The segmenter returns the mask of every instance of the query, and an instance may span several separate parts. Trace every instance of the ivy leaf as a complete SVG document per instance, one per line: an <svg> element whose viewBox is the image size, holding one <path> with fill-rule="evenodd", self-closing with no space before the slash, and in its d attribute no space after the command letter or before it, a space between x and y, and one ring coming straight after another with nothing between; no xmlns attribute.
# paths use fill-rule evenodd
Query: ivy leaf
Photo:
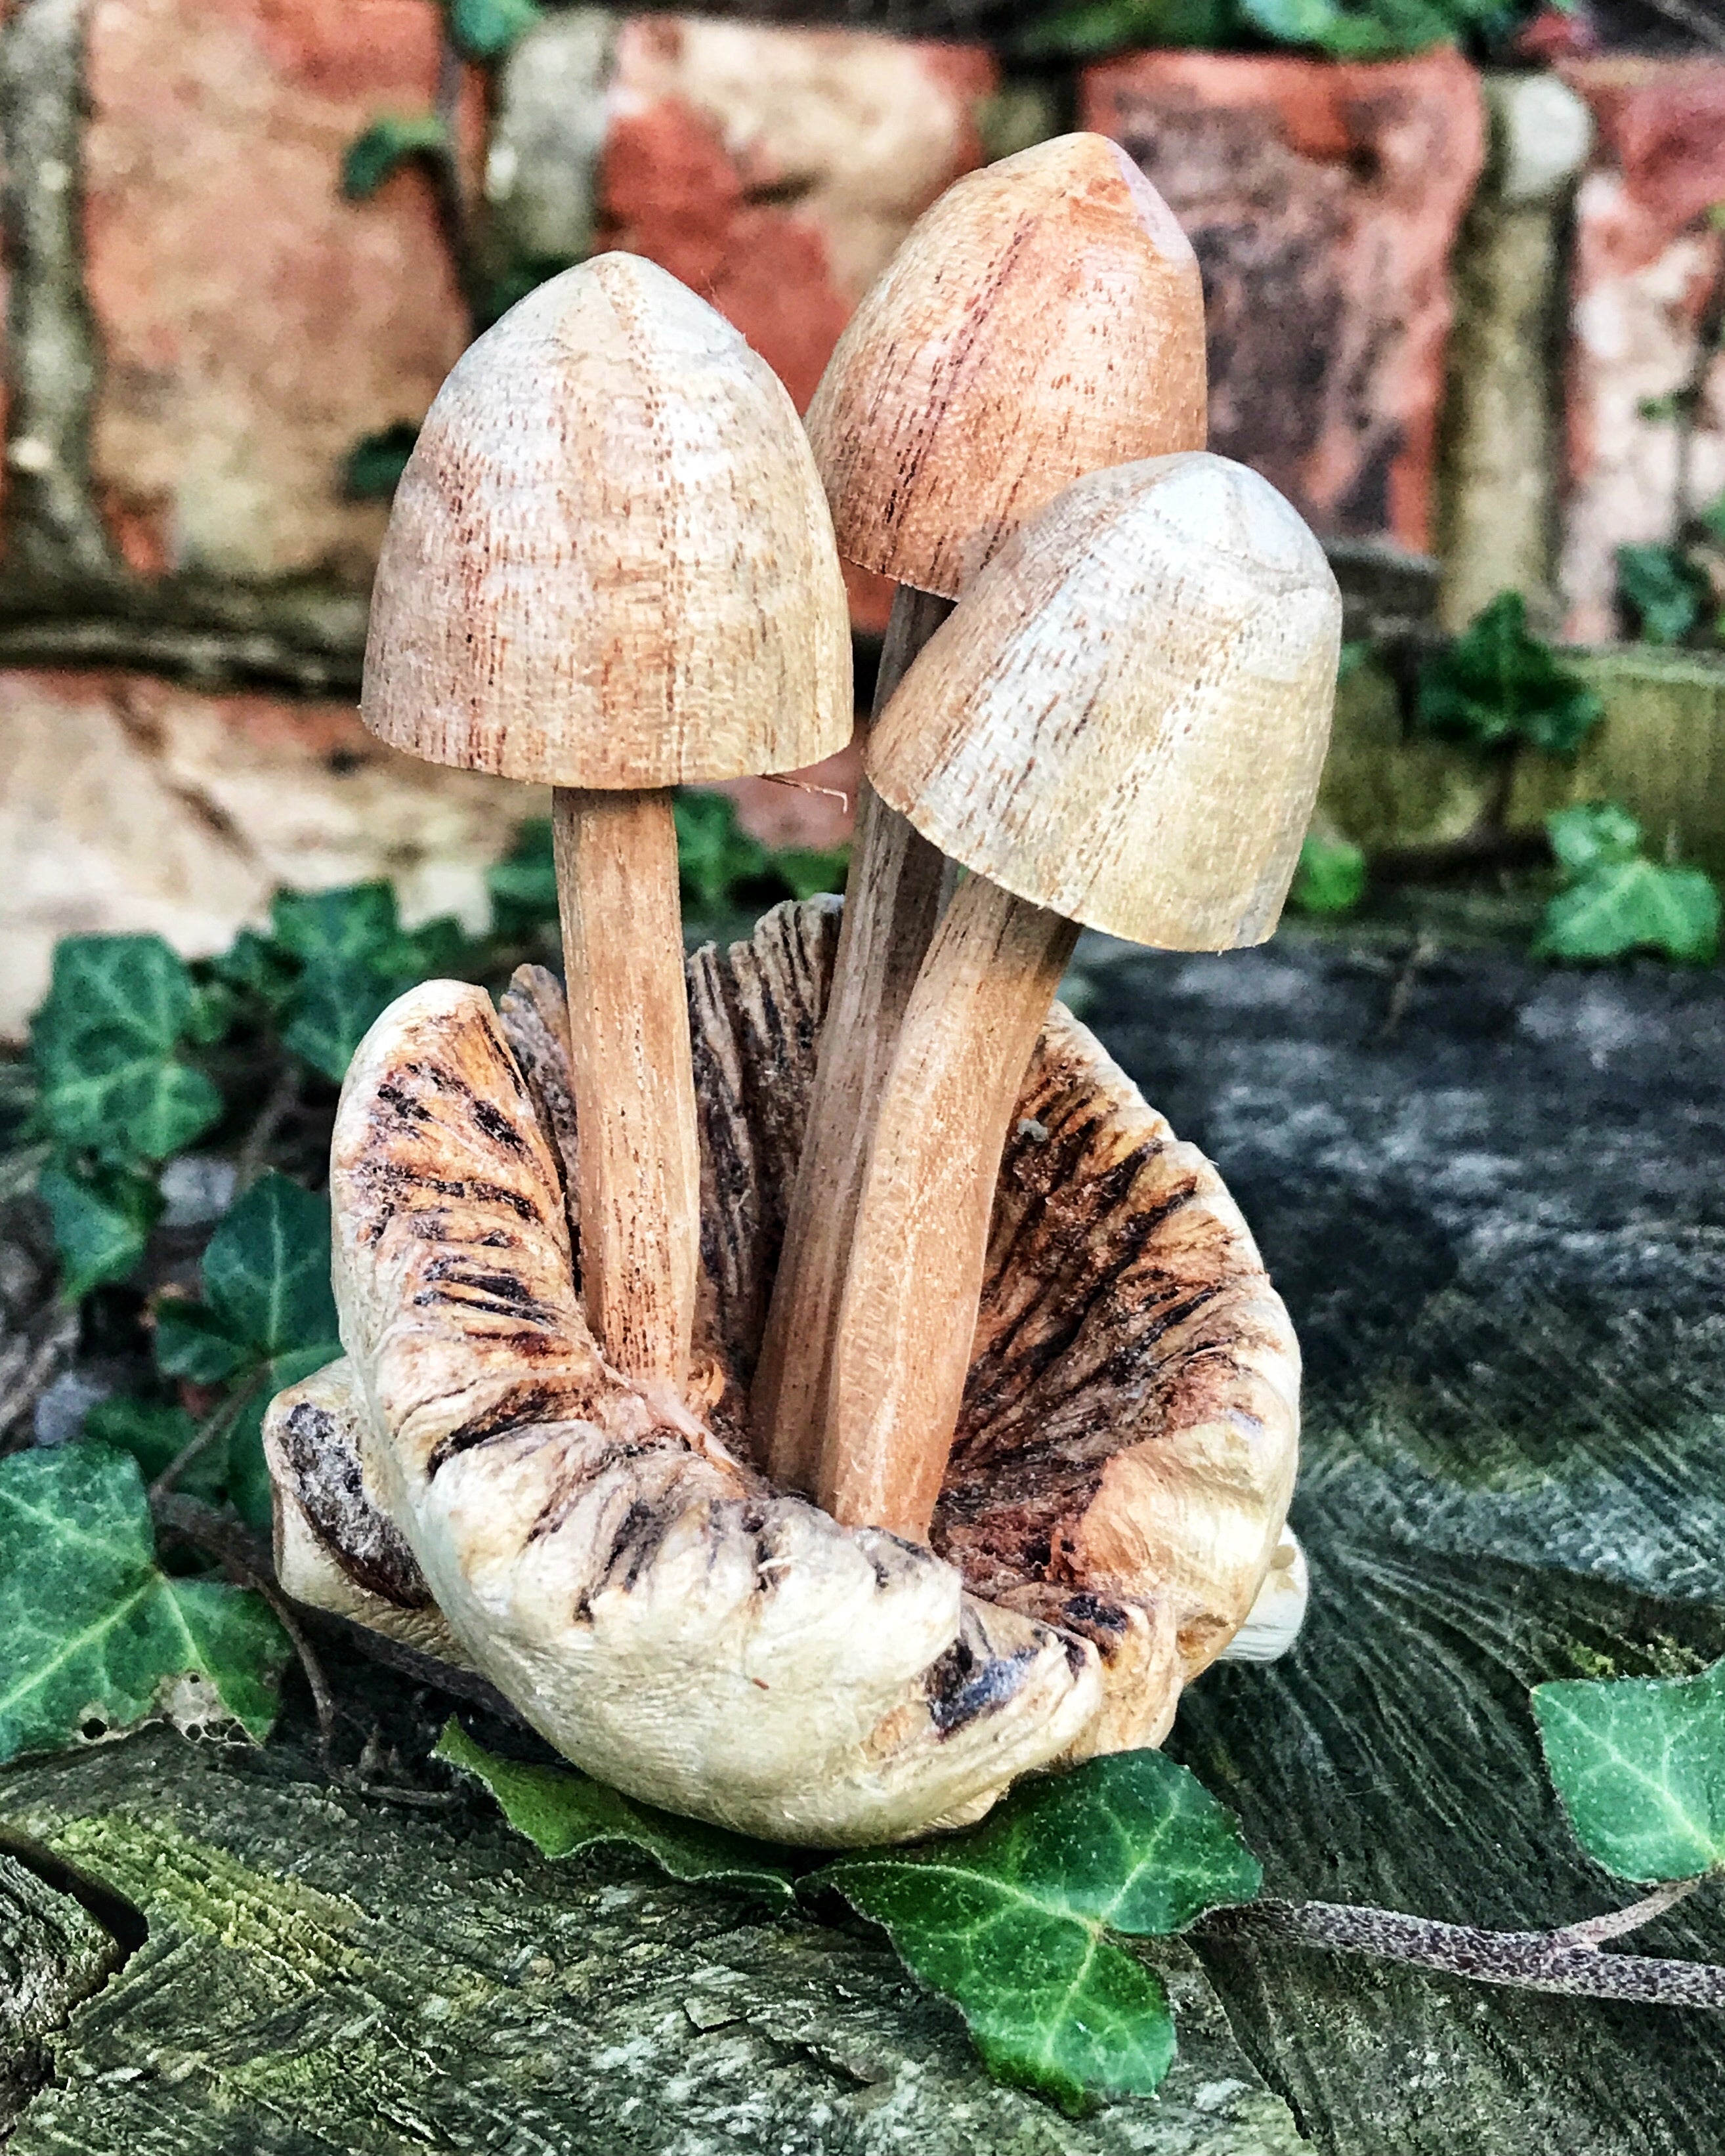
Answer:
<svg viewBox="0 0 1725 2156"><path fill-rule="evenodd" d="M1628 1880L1643 1882L1689 1878L1725 1863L1725 1662L1717 1662L1697 1676L1674 1679L1565 1680L1537 1686L1532 1694L1549 1772L1582 1846L1602 1866Z"/></svg>
<svg viewBox="0 0 1725 2156"><path fill-rule="evenodd" d="M1549 646L1529 634L1522 594L1506 591L1489 603L1455 643L1422 670L1417 705L1420 723L1429 731L1489 750L1522 742L1554 757L1571 757L1604 714L1600 697L1581 680L1558 663Z"/></svg>
<svg viewBox="0 0 1725 2156"><path fill-rule="evenodd" d="M1184 1769L1158 1752L1136 1751L1091 1762L1061 1779L1025 1784L982 1828L967 1835L844 1858L813 1876L884 1927L913 1974L954 2000L991 2072L1050 2097L1075 2116L1096 2097L1148 2092L1157 2087L1174 2056L1173 2021L1160 1979L1105 1934L1161 1935L1178 1932L1208 1907L1251 1899L1261 1886L1261 1867L1244 1845L1236 1820Z"/></svg>
<svg viewBox="0 0 1725 2156"><path fill-rule="evenodd" d="M1656 951L1676 963L1705 964L1717 957L1720 942L1721 907L1719 891L1703 871L1692 868L1665 866L1640 857L1602 865L1556 895L1548 905L1533 950L1535 955L1579 962L1609 960L1640 949Z"/></svg>
<svg viewBox="0 0 1725 2156"><path fill-rule="evenodd" d="M395 992L368 969L357 967L338 970L321 968L310 972L295 999L295 1014L283 1036L285 1045L331 1082L340 1085L362 1040Z"/></svg>
<svg viewBox="0 0 1725 2156"><path fill-rule="evenodd" d="M249 1524L264 1532L270 1527L270 1495L261 1440L262 1419L270 1398L341 1354L337 1318L331 1284L331 1224L328 1201L272 1171L265 1174L231 1206L207 1245L201 1266L203 1301L165 1301L157 1309L156 1360L162 1374L204 1383L230 1382L234 1422L220 1454L228 1494Z"/></svg>
<svg viewBox="0 0 1725 2156"><path fill-rule="evenodd" d="M784 1851L662 1812L632 1799L576 1770L521 1763L488 1753L452 1719L446 1724L433 1755L477 1778L495 1797L509 1823L551 1859L572 1856L598 1846L626 1846L644 1854L673 1877L742 1891L788 1906L795 1897L790 1861Z"/></svg>
<svg viewBox="0 0 1725 2156"><path fill-rule="evenodd" d="M497 933L520 937L558 920L558 905L550 819L536 819L522 823L508 854L488 870L486 880Z"/></svg>
<svg viewBox="0 0 1725 2156"><path fill-rule="evenodd" d="M1620 545L1616 551L1618 593L1637 619L1642 640L1660 644L1679 644L1693 629L1700 615L1705 582L1677 547L1656 544Z"/></svg>
<svg viewBox="0 0 1725 2156"><path fill-rule="evenodd" d="M100 1401L91 1408L84 1419L82 1435L134 1458L146 1485L154 1481L189 1444L197 1429L190 1414L180 1405L125 1394ZM177 1486L189 1495L214 1502L222 1493L227 1472L223 1449L213 1446L189 1462L179 1478Z"/></svg>
<svg viewBox="0 0 1725 2156"><path fill-rule="evenodd" d="M223 1102L208 1079L177 1060L177 1050L193 1020L197 996L190 971L162 937L147 935L64 938L55 947L50 991L32 1023L30 1055L40 1082L39 1112L51 1135L64 1146L102 1152L111 1159L159 1161L182 1149L219 1117Z"/></svg>
<svg viewBox="0 0 1725 2156"><path fill-rule="evenodd" d="M209 1240L202 1260L202 1275L209 1317L259 1361L289 1352L328 1347L331 1357L339 1353L337 1321L331 1281L331 1223L328 1200L273 1171L264 1174L229 1209Z"/></svg>
<svg viewBox="0 0 1725 2156"><path fill-rule="evenodd" d="M429 112L380 116L349 145L342 160L341 191L349 200L363 200L372 195L400 167L416 157L444 153L449 146L448 131L437 113Z"/></svg>
<svg viewBox="0 0 1725 2156"><path fill-rule="evenodd" d="M449 0L448 16L451 39L464 57L480 61L493 61L504 56L523 35L543 18L536 0Z"/></svg>
<svg viewBox="0 0 1725 2156"><path fill-rule="evenodd" d="M311 893L279 893L271 907L275 941L301 966L300 978L285 1004L290 1020L283 1036L285 1045L334 1083L341 1083L359 1042L387 1003L413 978L411 957L406 957L393 891L387 882L377 881Z"/></svg>
<svg viewBox="0 0 1725 2156"><path fill-rule="evenodd" d="M1619 804L1609 801L1582 803L1555 812L1546 819L1545 828L1554 856L1572 880L1600 868L1630 861L1641 851L1641 829L1633 816Z"/></svg>
<svg viewBox="0 0 1725 2156"><path fill-rule="evenodd" d="M244 1342L234 1338L220 1319L204 1305L176 1295L156 1304L153 1347L157 1368L165 1376L182 1378L203 1386L219 1384L234 1376L249 1359Z"/></svg>
<svg viewBox="0 0 1725 2156"><path fill-rule="evenodd" d="M256 1594L211 1581L170 1578L156 1565L149 1511L136 1460L83 1440L0 1460L0 1760L131 1727L157 1712L176 1679L199 1679L221 1711L261 1741L275 1717L276 1683L290 1649L275 1618Z"/></svg>
<svg viewBox="0 0 1725 2156"><path fill-rule="evenodd" d="M1365 894L1368 866L1363 849L1349 840L1329 839L1310 834L1302 843L1298 865L1289 898L1296 911L1322 916L1345 914L1357 907Z"/></svg>
<svg viewBox="0 0 1725 2156"><path fill-rule="evenodd" d="M783 849L769 855L770 864L788 886L791 896L800 902L824 894L842 892L845 886L850 856L850 848L843 845L830 849Z"/></svg>
<svg viewBox="0 0 1725 2156"><path fill-rule="evenodd" d="M131 1170L100 1168L80 1173L63 1163L50 1162L42 1171L36 1188L49 1212L62 1270L61 1294L66 1301L76 1302L100 1284L126 1278L142 1259L150 1229L162 1209L156 1179Z"/></svg>
<svg viewBox="0 0 1725 2156"><path fill-rule="evenodd" d="M343 490L350 500L388 500L393 497L418 439L420 427L413 422L397 422L381 432L363 435L348 453L343 465Z"/></svg>
<svg viewBox="0 0 1725 2156"><path fill-rule="evenodd" d="M239 931L228 950L208 963L210 971L219 982L234 990L259 997L270 1009L280 1009L290 999L298 978L298 970L288 955L274 939L248 927Z"/></svg>

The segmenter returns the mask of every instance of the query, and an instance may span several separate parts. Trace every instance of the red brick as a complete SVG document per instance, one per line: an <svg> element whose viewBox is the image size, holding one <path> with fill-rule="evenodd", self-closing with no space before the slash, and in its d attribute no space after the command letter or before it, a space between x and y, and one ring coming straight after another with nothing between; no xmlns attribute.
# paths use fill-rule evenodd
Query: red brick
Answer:
<svg viewBox="0 0 1725 2156"><path fill-rule="evenodd" d="M94 433L95 473L118 544L142 572L198 567L224 576L264 577L321 570L362 585L382 533L383 509L341 499L341 465L359 436L421 415L466 338L467 326L424 177L403 172L366 203L343 202L338 181L344 149L378 113L425 108L436 87L440 15L433 0L96 0L90 23L85 185L88 285L105 358Z"/></svg>
<svg viewBox="0 0 1725 2156"><path fill-rule="evenodd" d="M1418 551L1430 544L1435 448L1450 311L1449 257L1484 158L1484 124L1477 75L1448 49L1403 62L1334 64L1289 57L1156 51L1128 55L1086 69L1081 87L1081 123L1120 141L1169 203L1192 239L1204 270L1209 321L1212 447L1262 470L1324 534L1386 537Z"/></svg>
<svg viewBox="0 0 1725 2156"><path fill-rule="evenodd" d="M974 110L998 84L995 63L982 48L940 45L845 31L793 29L652 15L626 21L619 33L601 177L602 243L646 254L718 306L778 372L801 409L805 407L850 313L922 210L983 156ZM850 580L854 620L860 628L884 630L891 592L883 580L858 571Z"/></svg>
<svg viewBox="0 0 1725 2156"><path fill-rule="evenodd" d="M1625 629L1615 603L1615 548L1620 543L1667 540L1677 522L1678 433L1669 419L1645 417L1641 407L1684 388L1697 363L1700 321L1717 280L1725 275L1725 236L1710 225L1707 213L1725 198L1725 61L1600 59L1566 66L1563 77L1592 108L1599 131L1594 159L1578 192L1567 402L1568 479L1562 571L1571 635L1600 641ZM1692 448L1690 508L1700 508L1725 492L1725 357L1713 360Z"/></svg>

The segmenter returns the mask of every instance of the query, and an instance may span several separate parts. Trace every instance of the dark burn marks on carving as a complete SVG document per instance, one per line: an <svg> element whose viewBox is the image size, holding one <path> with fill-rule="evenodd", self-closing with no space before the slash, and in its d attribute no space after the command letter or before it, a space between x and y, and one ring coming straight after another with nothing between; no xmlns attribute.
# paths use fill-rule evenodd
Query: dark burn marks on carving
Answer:
<svg viewBox="0 0 1725 2156"><path fill-rule="evenodd" d="M530 1158L530 1149L513 1124L488 1101L475 1100L471 1111L474 1123L492 1142L524 1159Z"/></svg>
<svg viewBox="0 0 1725 2156"><path fill-rule="evenodd" d="M935 1729L942 1739L1004 1707L1016 1696L1039 1660L1040 1645L1029 1644L1004 1656L993 1654L973 1611L965 1611L958 1639L924 1674L923 1684Z"/></svg>
<svg viewBox="0 0 1725 2156"><path fill-rule="evenodd" d="M434 1447L426 1462L427 1480L431 1481L450 1460L472 1449L537 1426L566 1421L588 1421L593 1417L595 1404L588 1393L567 1384L526 1384L517 1387L504 1399L449 1431Z"/></svg>
<svg viewBox="0 0 1725 2156"><path fill-rule="evenodd" d="M406 1539L365 1492L360 1462L351 1436L331 1410L302 1400L277 1427L275 1440L293 1479L295 1493L313 1529L355 1584L401 1609L418 1609L430 1605L430 1593Z"/></svg>
<svg viewBox="0 0 1725 2156"><path fill-rule="evenodd" d="M450 1306L514 1321L554 1332L567 1344L567 1314L542 1302L514 1271L479 1265L469 1259L446 1254L426 1264L422 1276L426 1284L415 1291L410 1299L413 1306Z"/></svg>

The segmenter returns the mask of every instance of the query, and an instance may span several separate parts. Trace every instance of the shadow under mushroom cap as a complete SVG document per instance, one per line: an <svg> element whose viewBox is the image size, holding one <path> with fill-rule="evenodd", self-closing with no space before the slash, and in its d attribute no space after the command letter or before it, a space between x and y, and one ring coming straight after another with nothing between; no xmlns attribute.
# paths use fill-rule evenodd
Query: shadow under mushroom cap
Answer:
<svg viewBox="0 0 1725 2156"><path fill-rule="evenodd" d="M800 1146L840 919L834 900L777 907L747 942L691 957L689 983L702 1152L702 1277L693 1399L727 1452L706 1457L599 1364L580 1322L563 1221L575 1150L560 988L542 968L518 973L496 1022L475 990L433 983L398 1004L463 1013L478 1077L528 1139L495 1241L532 1211L546 1332L527 1358L472 1301L459 1306L485 1368L463 1374L468 1419L453 1447L434 1383L392 1406L377 1342L421 1321L389 1301L426 1303L427 1248L459 1243L434 1194L406 1238L393 1194L366 1219L342 1190L393 1191L387 1142L356 1120L336 1139L338 1275L348 1266L343 1333L354 1358L277 1399L267 1430L285 1585L434 1649L435 1599L471 1660L570 1756L639 1794L757 1832L806 1840L882 1840L977 1816L1028 1767L1160 1741L1184 1683L1223 1649L1250 1612L1281 1537L1296 1461L1298 1353L1284 1309L1214 1168L1172 1133L1088 1033L1057 1005L1043 1034L1002 1164L973 1364L928 1553L871 1530L841 1530L806 1502L772 1491L753 1460L746 1408ZM660 1678L642 1594L629 1614L631 1675L601 1697L568 1686L590 1638L497 1614L502 1566L546 1568L575 1505L601 1502L629 1510L651 1480L664 1519L701 1519L728 1564L855 1569L877 1619L929 1644L890 1681L832 1617L829 1667L859 1655L857 1722L763 1779L745 1741L774 1714L798 1715L755 1673L683 1758L674 1681L660 1707L635 1706ZM542 1481L564 1510L499 1541L492 1519ZM598 1578L634 1587L627 1517L612 1523ZM356 1291L353 1280L392 1235L406 1270ZM772 1649L773 1593L744 1598L755 1649ZM663 1655L726 1651L727 1617ZM388 1084L360 1051L348 1093ZM789 1629L777 1635L786 1676L807 1643ZM407 1142L438 1101L403 1109Z"/></svg>

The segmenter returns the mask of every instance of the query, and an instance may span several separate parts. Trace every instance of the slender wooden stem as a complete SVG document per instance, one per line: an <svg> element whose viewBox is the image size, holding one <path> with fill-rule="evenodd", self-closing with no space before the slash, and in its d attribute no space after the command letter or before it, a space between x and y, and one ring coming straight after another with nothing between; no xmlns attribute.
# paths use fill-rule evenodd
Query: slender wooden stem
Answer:
<svg viewBox="0 0 1725 2156"><path fill-rule="evenodd" d="M913 1538L926 1539L958 1414L971 1350L999 1165L1024 1073L1078 932L1076 924L1007 893L974 874L961 886L937 932L907 1004L895 1057L873 1125L833 1355L828 1441L820 1460L819 1500L842 1524L875 1524Z"/></svg>
<svg viewBox="0 0 1725 2156"><path fill-rule="evenodd" d="M589 1324L606 1358L628 1377L682 1387L690 1359L699 1261L699 1154L679 901L676 842L670 794L663 792L599 792L558 788L553 796L553 835L568 988L572 1077L578 1123L581 1280Z"/></svg>
<svg viewBox="0 0 1725 2156"><path fill-rule="evenodd" d="M752 1395L753 1414L769 1474L781 1486L814 1491L829 1414L830 1356L865 1160L870 1111L880 1095L916 973L934 932L941 902L945 860L864 781L861 784L844 918L803 1143ZM873 701L878 716L911 661L951 611L951 601L901 585L896 595Z"/></svg>

